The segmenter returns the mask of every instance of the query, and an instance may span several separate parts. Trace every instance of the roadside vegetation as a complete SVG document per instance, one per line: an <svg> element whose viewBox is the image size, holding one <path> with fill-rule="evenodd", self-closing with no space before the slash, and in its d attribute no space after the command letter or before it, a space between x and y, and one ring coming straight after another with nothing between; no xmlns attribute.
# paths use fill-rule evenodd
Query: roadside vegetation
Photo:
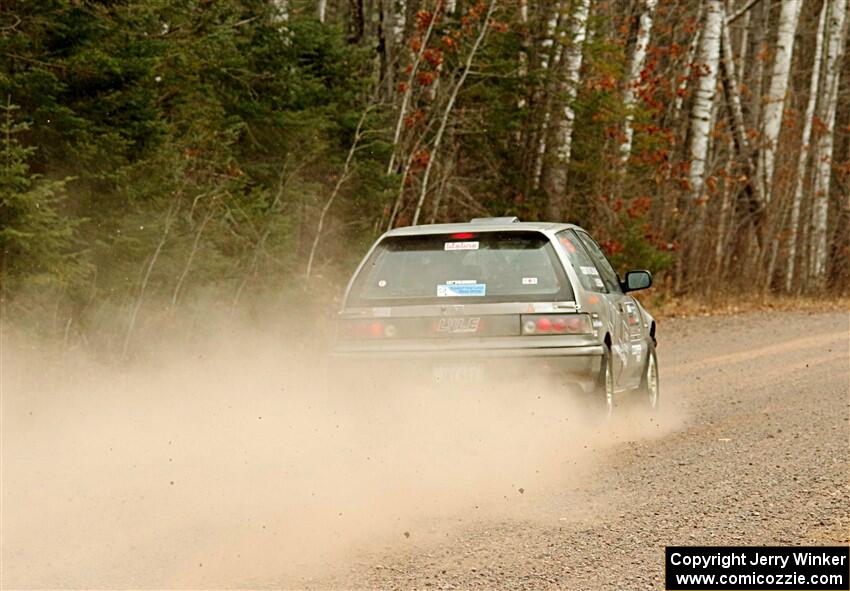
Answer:
<svg viewBox="0 0 850 591"><path fill-rule="evenodd" d="M134 353L134 334L186 318L203 318L211 302L225 316L282 304L330 306L367 246L387 228L492 215L576 222L596 235L619 268L647 268L655 273L660 302L706 300L730 293L764 302L850 293L850 69L847 65L848 0L515 0L348 0L119 0L111 1L49 0L42 2L3 2L0 14L0 244L3 315L69 343L100 339L125 357Z"/></svg>

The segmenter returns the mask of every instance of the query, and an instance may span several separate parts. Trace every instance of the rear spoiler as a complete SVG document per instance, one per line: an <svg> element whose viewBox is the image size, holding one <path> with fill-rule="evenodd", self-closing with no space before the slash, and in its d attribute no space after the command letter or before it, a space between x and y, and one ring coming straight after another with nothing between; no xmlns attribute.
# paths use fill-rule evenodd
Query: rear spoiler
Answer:
<svg viewBox="0 0 850 591"><path fill-rule="evenodd" d="M474 218L470 220L470 223L477 224L502 224L519 223L519 218L515 216L510 216L506 217L488 217Z"/></svg>

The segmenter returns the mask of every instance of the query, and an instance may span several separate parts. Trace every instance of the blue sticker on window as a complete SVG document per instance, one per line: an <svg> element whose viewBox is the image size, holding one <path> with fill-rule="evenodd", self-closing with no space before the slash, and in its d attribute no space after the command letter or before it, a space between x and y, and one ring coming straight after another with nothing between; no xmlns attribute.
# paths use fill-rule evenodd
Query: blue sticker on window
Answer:
<svg viewBox="0 0 850 591"><path fill-rule="evenodd" d="M486 295L486 284L439 284L437 287L437 297L464 297L477 296L481 297Z"/></svg>

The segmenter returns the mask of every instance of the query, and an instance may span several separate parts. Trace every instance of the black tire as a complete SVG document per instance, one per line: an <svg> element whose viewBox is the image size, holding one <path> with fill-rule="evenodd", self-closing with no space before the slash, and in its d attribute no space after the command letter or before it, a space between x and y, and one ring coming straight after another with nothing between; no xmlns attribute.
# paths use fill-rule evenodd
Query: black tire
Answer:
<svg viewBox="0 0 850 591"><path fill-rule="evenodd" d="M657 359L654 343L650 342L646 365L643 371L640 387L638 389L638 395L641 401L641 405L653 412L659 409L660 401L660 386Z"/></svg>
<svg viewBox="0 0 850 591"><path fill-rule="evenodd" d="M593 395L594 405L599 407L605 414L607 418L613 417L615 404L614 395L613 360L610 348L606 346L603 355L599 373Z"/></svg>

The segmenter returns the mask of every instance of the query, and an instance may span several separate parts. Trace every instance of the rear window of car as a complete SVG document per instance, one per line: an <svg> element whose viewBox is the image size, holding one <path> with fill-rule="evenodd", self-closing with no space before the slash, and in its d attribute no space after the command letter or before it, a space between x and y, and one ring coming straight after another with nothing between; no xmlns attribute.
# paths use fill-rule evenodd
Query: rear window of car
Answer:
<svg viewBox="0 0 850 591"><path fill-rule="evenodd" d="M354 281L348 303L354 306L444 303L469 303L555 301L569 301L573 299L572 290L551 243L545 235L531 231L484 232L387 237L378 245Z"/></svg>

